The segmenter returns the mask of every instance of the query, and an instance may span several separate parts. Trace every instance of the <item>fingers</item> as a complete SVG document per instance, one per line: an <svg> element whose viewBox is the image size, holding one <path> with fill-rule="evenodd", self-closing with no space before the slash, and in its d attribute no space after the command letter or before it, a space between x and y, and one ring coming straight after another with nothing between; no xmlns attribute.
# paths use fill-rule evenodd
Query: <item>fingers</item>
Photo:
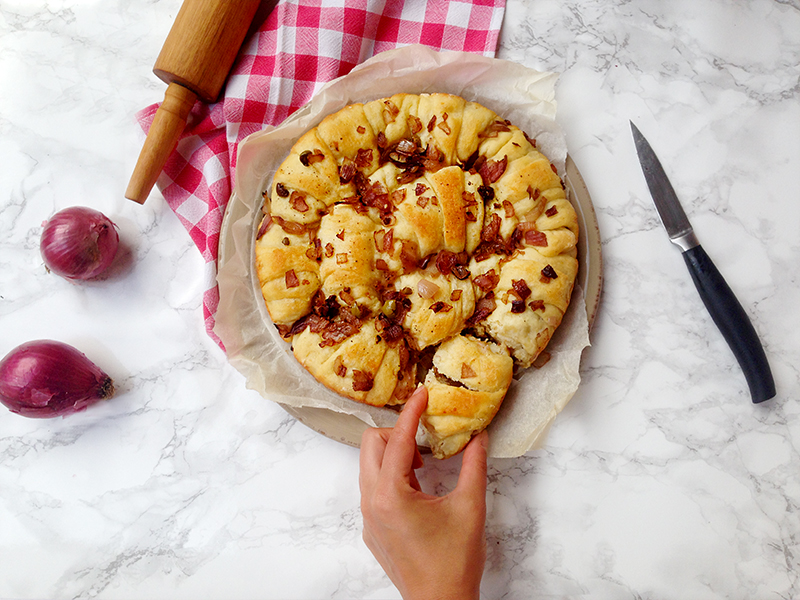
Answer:
<svg viewBox="0 0 800 600"><path fill-rule="evenodd" d="M392 429L386 429L368 428L362 435L361 446L359 458L359 484L362 496L366 490L373 489L377 481L384 455L387 441L391 433Z"/></svg>
<svg viewBox="0 0 800 600"><path fill-rule="evenodd" d="M476 502L485 504L485 497L487 485L487 455L488 433L484 430L470 441L463 452L462 466L455 492Z"/></svg>
<svg viewBox="0 0 800 600"><path fill-rule="evenodd" d="M421 462L415 439L420 417L426 408L428 395L425 386L420 386L410 397L402 411L387 443L383 459L382 470L388 478L395 479L402 477L407 481L409 473L413 472L414 465Z"/></svg>

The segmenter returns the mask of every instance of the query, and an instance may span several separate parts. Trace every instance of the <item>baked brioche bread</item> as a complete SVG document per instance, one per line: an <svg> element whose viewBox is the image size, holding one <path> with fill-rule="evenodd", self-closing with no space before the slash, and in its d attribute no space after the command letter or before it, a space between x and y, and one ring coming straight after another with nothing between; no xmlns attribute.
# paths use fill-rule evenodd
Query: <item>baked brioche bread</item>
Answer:
<svg viewBox="0 0 800 600"><path fill-rule="evenodd" d="M264 216L257 235L255 265L267 311L299 362L322 384L342 395L377 407L402 405L420 381L429 388L429 405L422 419L435 457L443 458L456 454L493 419L511 385L514 368L528 368L543 351L567 310L577 272L577 217L554 166L525 133L484 106L449 94L398 94L391 97L345 107L299 138L264 193Z"/></svg>

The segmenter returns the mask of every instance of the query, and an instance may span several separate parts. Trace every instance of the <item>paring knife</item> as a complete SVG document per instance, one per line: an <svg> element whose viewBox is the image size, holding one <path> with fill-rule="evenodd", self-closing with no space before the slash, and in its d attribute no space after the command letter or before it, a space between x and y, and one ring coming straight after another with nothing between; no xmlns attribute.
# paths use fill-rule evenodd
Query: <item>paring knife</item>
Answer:
<svg viewBox="0 0 800 600"><path fill-rule="evenodd" d="M665 172L652 148L635 125L631 122L632 133L644 176L659 215L671 241L681 248L685 261L705 306L733 352L742 369L749 387L753 403L759 403L774 397L776 393L773 377L762 345L750 320L721 274L701 246Z"/></svg>

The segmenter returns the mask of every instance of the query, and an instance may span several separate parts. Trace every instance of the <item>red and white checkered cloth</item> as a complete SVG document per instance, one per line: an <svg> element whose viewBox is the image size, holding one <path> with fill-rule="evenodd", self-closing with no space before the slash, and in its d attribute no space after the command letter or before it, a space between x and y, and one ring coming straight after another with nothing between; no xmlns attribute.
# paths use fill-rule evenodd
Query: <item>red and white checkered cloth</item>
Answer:
<svg viewBox="0 0 800 600"><path fill-rule="evenodd" d="M380 52L407 45L420 44L439 50L456 50L494 56L506 0L282 0L255 34L245 42L232 70L221 100L209 106L198 102L190 115L186 130L159 179L158 186L170 206L187 229L206 262L206 276L203 306L206 331L217 343L222 344L213 332L214 318L219 300L216 278L217 247L224 210L230 197L238 143L245 137L269 125L276 126L308 101L324 83L348 73L354 66ZM139 111L137 118L143 129L148 131L158 104Z"/></svg>

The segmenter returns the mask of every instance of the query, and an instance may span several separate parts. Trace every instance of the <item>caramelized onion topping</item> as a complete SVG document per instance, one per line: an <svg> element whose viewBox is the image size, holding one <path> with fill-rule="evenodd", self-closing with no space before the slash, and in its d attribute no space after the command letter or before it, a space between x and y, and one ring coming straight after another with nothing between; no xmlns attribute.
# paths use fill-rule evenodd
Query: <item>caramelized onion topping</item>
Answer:
<svg viewBox="0 0 800 600"><path fill-rule="evenodd" d="M553 279L558 278L557 274L551 265L547 264L541 271L542 278Z"/></svg>
<svg viewBox="0 0 800 600"><path fill-rule="evenodd" d="M500 161L485 161L478 171L482 178L485 186L500 180L499 179L504 173L506 169L509 157L505 156Z"/></svg>
<svg viewBox="0 0 800 600"><path fill-rule="evenodd" d="M361 370L353 369L353 390L357 392L364 391L369 391L373 388L374 382L373 376Z"/></svg>

